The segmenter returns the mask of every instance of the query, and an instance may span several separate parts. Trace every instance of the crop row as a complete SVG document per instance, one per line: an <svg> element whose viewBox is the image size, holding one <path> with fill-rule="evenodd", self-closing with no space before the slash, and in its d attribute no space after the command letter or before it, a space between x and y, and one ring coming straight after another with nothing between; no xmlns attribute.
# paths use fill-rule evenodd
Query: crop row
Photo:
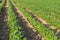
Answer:
<svg viewBox="0 0 60 40"><path fill-rule="evenodd" d="M37 1L35 0L35 3L34 0L33 1L31 0L30 1L26 0L26 1L23 1L23 0L17 0L18 3L21 3L22 6L24 6L26 8L30 9L35 14L43 19L48 22L50 25L56 26L58 29L60 29L60 16L59 16L60 15L59 12L56 11L53 11L53 9L51 9L51 11L49 10L51 8L47 9L48 7L46 8L43 5L39 5L37 2L40 2L39 0ZM58 7L54 9L57 9ZM41 6L43 6L42 8ZM32 1L32 2L31 1ZM57 5L58 5L58 4ZM53 12L52 12L53 11Z"/></svg>
<svg viewBox="0 0 60 40"><path fill-rule="evenodd" d="M5 0L2 0L2 3L0 3L0 12L1 10L4 6L5 2Z"/></svg>
<svg viewBox="0 0 60 40"><path fill-rule="evenodd" d="M23 12L23 13L31 24L33 25L36 30L38 30L38 32L42 34L45 38L45 40L58 40L57 36L55 35L53 31L48 28L47 28L41 23L36 20L26 11L19 5L18 4L16 1L17 0L13 0L12 2L15 6L16 7L21 11Z"/></svg>
<svg viewBox="0 0 60 40"><path fill-rule="evenodd" d="M9 40L26 40L25 36L24 38L24 33L19 25L18 21L15 15L11 5L10 1L8 0L8 14L9 18L8 23L10 29L9 36Z"/></svg>

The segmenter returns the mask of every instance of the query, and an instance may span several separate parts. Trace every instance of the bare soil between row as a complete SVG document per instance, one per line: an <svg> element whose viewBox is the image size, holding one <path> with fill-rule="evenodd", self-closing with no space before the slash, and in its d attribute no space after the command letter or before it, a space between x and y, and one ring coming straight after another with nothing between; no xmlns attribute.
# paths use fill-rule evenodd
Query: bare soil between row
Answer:
<svg viewBox="0 0 60 40"><path fill-rule="evenodd" d="M7 15L7 9L6 5L7 1L6 3L7 0L5 0L5 4L4 7L3 7L1 12L0 13L0 40L8 40L9 39L8 35L9 37L8 33L9 35L9 29L7 23L7 18L8 20Z"/></svg>

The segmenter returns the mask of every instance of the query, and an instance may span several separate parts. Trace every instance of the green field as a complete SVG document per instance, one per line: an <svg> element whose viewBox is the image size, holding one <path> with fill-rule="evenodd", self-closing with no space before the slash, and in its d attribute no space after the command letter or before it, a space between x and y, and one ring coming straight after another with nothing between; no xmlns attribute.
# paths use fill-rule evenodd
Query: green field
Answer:
<svg viewBox="0 0 60 40"><path fill-rule="evenodd" d="M7 26L9 30L9 31L8 33L7 31L8 35L7 37L9 37L5 39L8 40L60 40L60 0L3 0L1 4L0 2L0 12L3 17L5 16L2 15L7 14L8 18L7 23L6 21L6 25L9 25ZM4 13L4 7L7 8L7 9L6 13ZM0 27L4 28L4 26L2 26ZM2 22L2 21L0 22L1 24ZM34 31L35 29L36 31L36 32ZM4 20L6 18L3 19ZM37 34L35 33L37 32ZM0 39L2 40L2 38ZM5 7L6 6L8 7ZM1 19L3 18L0 18Z"/></svg>

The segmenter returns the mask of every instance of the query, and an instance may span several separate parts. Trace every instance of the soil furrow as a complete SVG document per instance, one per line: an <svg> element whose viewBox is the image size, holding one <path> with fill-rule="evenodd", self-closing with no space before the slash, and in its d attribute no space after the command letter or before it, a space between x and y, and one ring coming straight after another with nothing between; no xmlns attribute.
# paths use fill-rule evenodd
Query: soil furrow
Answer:
<svg viewBox="0 0 60 40"><path fill-rule="evenodd" d="M7 23L7 18L8 20L7 15L7 6L6 8L7 4L6 6L7 2L6 1L8 0L5 0L5 6L4 6L0 15L1 15L0 18L0 40L8 40L8 31L9 31Z"/></svg>

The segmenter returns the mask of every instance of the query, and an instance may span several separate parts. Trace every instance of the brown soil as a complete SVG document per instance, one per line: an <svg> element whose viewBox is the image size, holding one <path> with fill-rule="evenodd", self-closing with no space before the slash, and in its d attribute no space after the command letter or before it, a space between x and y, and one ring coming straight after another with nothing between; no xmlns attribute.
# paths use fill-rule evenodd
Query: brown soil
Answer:
<svg viewBox="0 0 60 40"><path fill-rule="evenodd" d="M57 35L59 40L60 40L60 32L58 32Z"/></svg>
<svg viewBox="0 0 60 40"><path fill-rule="evenodd" d="M3 8L1 13L0 11L0 40L8 40L8 33L9 29L8 31L7 19L7 8L5 6L6 6L6 2L5 1L5 5Z"/></svg>
<svg viewBox="0 0 60 40"><path fill-rule="evenodd" d="M28 20L27 22L27 19L23 14L21 11L20 12L18 8L13 5L15 4L11 4L15 13L16 16L18 20L19 24L21 27L24 32L25 30L25 37L27 37L27 40L42 40L42 36L39 34L38 34L37 30L35 30L31 24L30 24Z"/></svg>

